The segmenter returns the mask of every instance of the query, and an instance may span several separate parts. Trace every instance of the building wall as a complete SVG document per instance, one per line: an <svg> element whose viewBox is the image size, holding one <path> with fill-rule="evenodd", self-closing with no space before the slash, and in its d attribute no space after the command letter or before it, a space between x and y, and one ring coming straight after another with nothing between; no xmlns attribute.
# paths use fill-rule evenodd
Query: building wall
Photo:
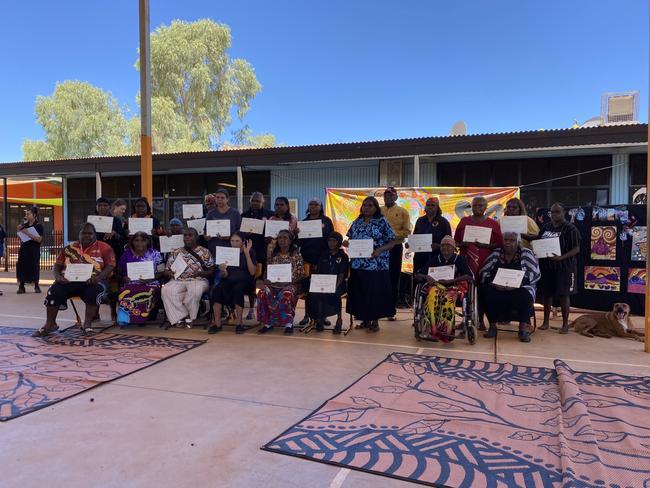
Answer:
<svg viewBox="0 0 650 488"><path fill-rule="evenodd" d="M271 170L271 196L272 200L279 196L284 196L290 199L295 197L298 201L298 213L301 218L306 211L308 201L312 198L318 198L325 202L325 187L337 188L373 187L378 185L379 179L378 160L366 160L364 161L354 161L338 162L334 164L323 164L315 163L298 167L281 167Z"/></svg>

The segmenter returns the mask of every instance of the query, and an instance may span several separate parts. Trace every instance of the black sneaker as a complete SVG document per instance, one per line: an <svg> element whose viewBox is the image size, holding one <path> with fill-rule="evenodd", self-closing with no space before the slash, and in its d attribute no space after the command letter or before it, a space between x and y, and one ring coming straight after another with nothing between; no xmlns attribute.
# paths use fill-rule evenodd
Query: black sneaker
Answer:
<svg viewBox="0 0 650 488"><path fill-rule="evenodd" d="M487 331L483 336L486 338L495 338L497 335L497 331L496 327L490 327Z"/></svg>
<svg viewBox="0 0 650 488"><path fill-rule="evenodd" d="M215 334L221 331L222 330L222 326L211 325L208 329L208 334Z"/></svg>
<svg viewBox="0 0 650 488"><path fill-rule="evenodd" d="M237 325L235 329L235 333L238 334L242 334L244 333L246 329L241 325Z"/></svg>
<svg viewBox="0 0 650 488"><path fill-rule="evenodd" d="M271 331L272 331L273 327L271 326L264 326L256 332L259 334L265 334Z"/></svg>
<svg viewBox="0 0 650 488"><path fill-rule="evenodd" d="M308 316L305 316L299 323L300 326L304 326L308 324L310 320Z"/></svg>
<svg viewBox="0 0 650 488"><path fill-rule="evenodd" d="M293 333L293 327L288 327L290 326L286 327L285 326L284 333L286 335L292 335Z"/></svg>
<svg viewBox="0 0 650 488"><path fill-rule="evenodd" d="M520 341L526 343L531 342L530 333L526 330L520 330L518 334L519 338Z"/></svg>
<svg viewBox="0 0 650 488"><path fill-rule="evenodd" d="M319 320L316 325L316 331L320 332L324 331L324 325L325 325L323 321Z"/></svg>

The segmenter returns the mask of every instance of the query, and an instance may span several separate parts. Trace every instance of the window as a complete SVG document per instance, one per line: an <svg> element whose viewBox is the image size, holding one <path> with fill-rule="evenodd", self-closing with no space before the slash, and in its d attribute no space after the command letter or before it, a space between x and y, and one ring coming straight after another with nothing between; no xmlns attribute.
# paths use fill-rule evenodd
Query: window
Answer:
<svg viewBox="0 0 650 488"><path fill-rule="evenodd" d="M475 163L466 163L465 172L465 186L472 187L491 186L491 164L488 162L477 162Z"/></svg>
<svg viewBox="0 0 650 488"><path fill-rule="evenodd" d="M464 182L464 165L461 163L441 163L437 165L437 178L438 186L447 187L463 186Z"/></svg>
<svg viewBox="0 0 650 488"><path fill-rule="evenodd" d="M518 186L519 182L519 174L520 162L516 160L512 160L510 161L505 161L495 162L493 166L493 173L494 177L493 186Z"/></svg>
<svg viewBox="0 0 650 488"><path fill-rule="evenodd" d="M633 204L645 204L647 201L647 196L644 196L642 189L646 188L647 180L647 154L632 154L629 156L630 174L630 181L629 202Z"/></svg>

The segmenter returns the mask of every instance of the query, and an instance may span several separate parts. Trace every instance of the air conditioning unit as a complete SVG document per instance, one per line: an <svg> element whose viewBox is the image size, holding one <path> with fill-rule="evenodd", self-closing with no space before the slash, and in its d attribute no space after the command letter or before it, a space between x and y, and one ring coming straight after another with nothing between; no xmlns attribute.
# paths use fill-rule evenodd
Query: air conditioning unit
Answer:
<svg viewBox="0 0 650 488"><path fill-rule="evenodd" d="M634 123L638 122L639 99L639 91L629 91L631 92L613 93L606 93L602 95L601 110L601 115L602 119L606 124L629 123Z"/></svg>
<svg viewBox="0 0 650 488"><path fill-rule="evenodd" d="M390 186L398 187L402 185L402 160L380 160L379 185L383 187Z"/></svg>

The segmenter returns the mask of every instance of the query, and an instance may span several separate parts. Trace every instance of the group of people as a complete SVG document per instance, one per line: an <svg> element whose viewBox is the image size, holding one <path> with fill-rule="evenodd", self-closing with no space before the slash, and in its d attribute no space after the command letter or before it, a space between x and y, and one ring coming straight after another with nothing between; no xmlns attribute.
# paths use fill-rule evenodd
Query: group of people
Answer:
<svg viewBox="0 0 650 488"><path fill-rule="evenodd" d="M562 332L568 331L568 298L575 290L576 257L580 246L578 230L565 219L562 204L552 205L551 222L540 230L530 217L526 233L501 232L499 222L486 216L487 202L482 196L472 199L472 214L462 218L453 235L449 221L443 215L437 197L427 199L424 212L412 230L408 212L397 204L397 191L391 187L385 189L383 207L372 195L363 200L358 217L351 224L345 236L334 231L333 221L324 215L322 202L316 199L309 201L304 221L321 221L322 237L301 236L299 219L291 214L287 197L277 197L273 210L265 210L263 194L253 193L249 209L241 214L229 205L229 192L223 188L204 198L204 219L229 221L229 235L208 235L206 224L203 234L174 217L165 231L152 214L150 205L143 197L134 202L131 217L151 217L152 230L129 233L125 202L97 199L95 214L113 217L112 232L98 233L90 222L82 226L78 240L65 247L54 267L55 282L46 295L47 321L34 335L46 335L57 329L56 316L70 297L78 296L87 304L82 330L92 334L92 322L98 318L98 305L109 302L113 322L120 325L145 324L163 308L170 326L191 327L198 315L202 300L209 299L211 309L208 333L221 332L225 317L234 319L237 333L244 333L243 314L246 297L262 326L257 332L264 335L277 327L292 335L298 299L305 299L305 315L300 322L301 326L313 321L319 332L335 317L334 334L342 332L342 296L347 295L347 311L360 323L356 326L376 333L381 319L395 320L405 240L411 234L431 234L431 252L416 252L414 260L415 279L425 282L426 312L431 338L448 342L454 338L453 315L457 300L473 282L477 287L480 317L486 316L489 324L485 336L494 337L499 320L518 320L520 341L530 341L530 320L537 291L544 297L545 311L542 329L547 328L553 296L559 296L564 318ZM538 261L530 249L531 240L559 236L562 254ZM287 222L275 236L241 231L242 218ZM520 286L511 288L491 283L500 268L520 270L525 274ZM310 278L318 274L336 275L334 292L310 293ZM82 282L68 280L65 269L72 264L92 264L91 277ZM356 240L372 240L372 251L362 257L351 257L343 250ZM25 281L38 284L38 270L18 266L19 293L23 293ZM464 233L468 226L489 228L489 243L467 240ZM183 246L161 254L160 237L182 234ZM515 197L506 204L505 216L526 215L525 205ZM289 265L290 272L280 281L268 277L269 265ZM219 258L221 246L238 249L239 261L230 263ZM435 279L431 268L453 265L453 278ZM135 263L150 263L152 271L146 277L129 275ZM33 226L39 236L36 208L27 212L23 226ZM20 254L31 252L26 242ZM38 252L37 238L31 246ZM257 279L263 280L257 291Z"/></svg>

